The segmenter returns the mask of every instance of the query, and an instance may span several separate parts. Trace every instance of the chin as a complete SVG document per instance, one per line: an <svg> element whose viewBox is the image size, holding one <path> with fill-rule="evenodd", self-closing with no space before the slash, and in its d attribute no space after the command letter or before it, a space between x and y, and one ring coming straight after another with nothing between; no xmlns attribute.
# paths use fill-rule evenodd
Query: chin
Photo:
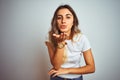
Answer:
<svg viewBox="0 0 120 80"><path fill-rule="evenodd" d="M67 30L59 30L63 33L64 32L67 32Z"/></svg>

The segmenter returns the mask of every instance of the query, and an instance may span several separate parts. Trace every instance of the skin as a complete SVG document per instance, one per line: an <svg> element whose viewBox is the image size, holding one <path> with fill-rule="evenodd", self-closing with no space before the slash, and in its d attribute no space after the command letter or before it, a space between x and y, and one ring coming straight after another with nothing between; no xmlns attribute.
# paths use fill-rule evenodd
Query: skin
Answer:
<svg viewBox="0 0 120 80"><path fill-rule="evenodd" d="M58 27L61 32L69 34L67 35L69 36L70 35L72 26L73 24L73 16L71 12L67 9L62 9L58 11L57 18Z"/></svg>
<svg viewBox="0 0 120 80"><path fill-rule="evenodd" d="M50 44L52 43L46 42L46 44L48 48L49 55L50 57L51 63L53 66L53 67L48 73L49 75L53 75L53 77L58 75L61 74L86 74L95 72L95 66L94 59L92 54L92 50L90 49L84 52L83 53L84 58L86 65L78 68L63 68L59 67L63 64L63 58L64 48L60 49L59 48L55 48ZM66 38L67 39L70 39L69 36L71 32L71 30L73 23L74 18L72 14L68 9L64 8L65 9L60 9L57 14L57 22L59 30L62 32L60 35L54 34L53 35L56 39L58 42L59 43L65 43Z"/></svg>

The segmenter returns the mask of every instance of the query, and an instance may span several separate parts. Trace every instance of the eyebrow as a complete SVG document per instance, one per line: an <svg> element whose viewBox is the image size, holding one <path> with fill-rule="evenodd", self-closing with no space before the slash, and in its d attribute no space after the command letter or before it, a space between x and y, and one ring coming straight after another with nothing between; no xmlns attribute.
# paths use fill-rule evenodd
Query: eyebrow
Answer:
<svg viewBox="0 0 120 80"><path fill-rule="evenodd" d="M66 16L72 16L72 14L66 14ZM59 16L63 16L61 15L56 15Z"/></svg>

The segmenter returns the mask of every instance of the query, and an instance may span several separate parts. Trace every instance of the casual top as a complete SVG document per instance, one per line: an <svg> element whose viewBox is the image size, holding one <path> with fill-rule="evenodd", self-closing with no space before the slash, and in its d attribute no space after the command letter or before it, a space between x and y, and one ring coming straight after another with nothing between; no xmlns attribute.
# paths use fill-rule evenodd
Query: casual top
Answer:
<svg viewBox="0 0 120 80"><path fill-rule="evenodd" d="M82 54L83 52L89 50L91 47L89 42L87 38L84 34L80 34L80 33L76 35L75 35L72 42L72 40L66 40L64 41L68 44L66 45L65 46L65 52L64 53L66 56L65 62L61 65L61 68L76 68L80 67L80 65ZM66 78L76 78L81 76L81 74L61 74L63 75L58 75L59 77ZM48 37L46 40L47 41L49 41Z"/></svg>

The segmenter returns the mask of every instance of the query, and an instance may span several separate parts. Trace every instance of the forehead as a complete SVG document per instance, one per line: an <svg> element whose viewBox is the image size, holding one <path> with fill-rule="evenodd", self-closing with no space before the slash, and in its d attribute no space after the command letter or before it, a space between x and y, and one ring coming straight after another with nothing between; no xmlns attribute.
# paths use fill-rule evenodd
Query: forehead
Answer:
<svg viewBox="0 0 120 80"><path fill-rule="evenodd" d="M58 9L57 15L64 15L68 14L72 15L72 13L68 10L70 9L64 8L59 10Z"/></svg>

